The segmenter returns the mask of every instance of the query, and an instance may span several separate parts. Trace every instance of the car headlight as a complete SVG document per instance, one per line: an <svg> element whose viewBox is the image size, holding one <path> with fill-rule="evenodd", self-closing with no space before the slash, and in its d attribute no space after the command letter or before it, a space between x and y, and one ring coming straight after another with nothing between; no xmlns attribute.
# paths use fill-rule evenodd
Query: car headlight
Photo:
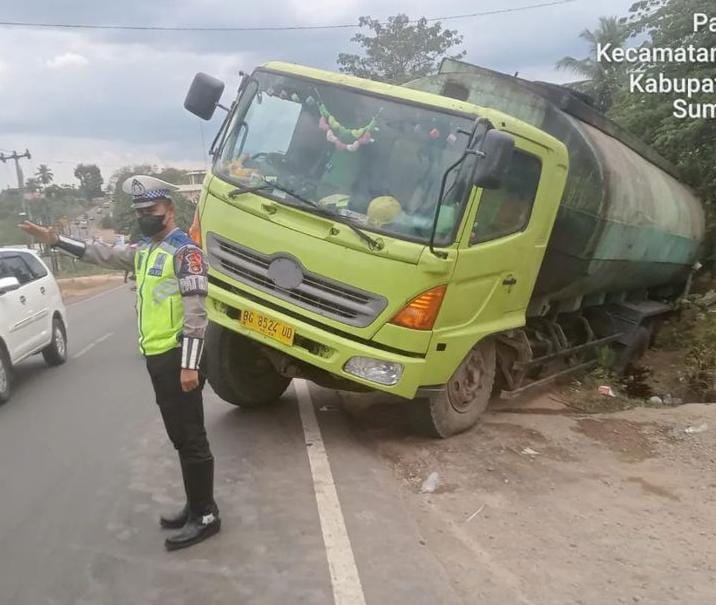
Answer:
<svg viewBox="0 0 716 605"><path fill-rule="evenodd" d="M403 373L403 365L398 363L380 360L364 357L356 356L348 360L344 367L345 372L376 383L389 386L394 385L399 381Z"/></svg>

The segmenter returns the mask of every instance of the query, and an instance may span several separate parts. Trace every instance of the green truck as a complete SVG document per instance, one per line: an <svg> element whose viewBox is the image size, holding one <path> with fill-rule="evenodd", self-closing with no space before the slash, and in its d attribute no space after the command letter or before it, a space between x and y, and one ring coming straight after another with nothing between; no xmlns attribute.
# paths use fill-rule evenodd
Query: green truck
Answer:
<svg viewBox="0 0 716 605"><path fill-rule="evenodd" d="M210 384L222 399L239 406L261 406L277 400L296 376L333 389L386 392L408 400L413 420L428 433L444 438L473 426L493 393L508 398L556 377L591 367L607 345L621 365L638 356L648 345L657 326L688 288L705 228L702 206L667 162L591 108L587 100L561 87L523 80L447 59L436 74L400 87L288 63L269 62L243 78L212 147L213 166L205 180L192 231L205 250L210 266L208 354ZM184 106L202 119L210 119L219 105L225 84L205 74L196 74Z"/></svg>

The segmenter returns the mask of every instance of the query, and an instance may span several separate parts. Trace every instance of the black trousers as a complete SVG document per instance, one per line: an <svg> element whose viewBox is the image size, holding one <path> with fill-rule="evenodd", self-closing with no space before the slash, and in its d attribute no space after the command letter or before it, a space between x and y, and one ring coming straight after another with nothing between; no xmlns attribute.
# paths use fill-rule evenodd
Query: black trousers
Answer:
<svg viewBox="0 0 716 605"><path fill-rule="evenodd" d="M192 391L186 393L182 390L180 381L181 361L181 348L175 348L165 353L146 357L146 364L154 388L156 400L161 413L166 431L179 456L188 504L193 515L202 515L217 511L213 495L214 460L205 431L202 392L204 381L203 372L200 372L200 386Z"/></svg>

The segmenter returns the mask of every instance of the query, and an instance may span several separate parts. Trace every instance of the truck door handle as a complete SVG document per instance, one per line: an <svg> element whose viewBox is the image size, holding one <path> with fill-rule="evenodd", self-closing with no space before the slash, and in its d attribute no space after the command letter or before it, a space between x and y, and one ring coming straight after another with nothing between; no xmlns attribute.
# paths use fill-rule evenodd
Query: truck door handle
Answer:
<svg viewBox="0 0 716 605"><path fill-rule="evenodd" d="M26 297L23 295L22 294L19 298L20 301L23 305L26 304Z"/></svg>
<svg viewBox="0 0 716 605"><path fill-rule="evenodd" d="M514 276L509 276L503 280L502 284L506 286L514 286L517 282L516 278L512 277Z"/></svg>
<svg viewBox="0 0 716 605"><path fill-rule="evenodd" d="M44 286L43 285L40 289L41 294L45 295L46 290Z"/></svg>

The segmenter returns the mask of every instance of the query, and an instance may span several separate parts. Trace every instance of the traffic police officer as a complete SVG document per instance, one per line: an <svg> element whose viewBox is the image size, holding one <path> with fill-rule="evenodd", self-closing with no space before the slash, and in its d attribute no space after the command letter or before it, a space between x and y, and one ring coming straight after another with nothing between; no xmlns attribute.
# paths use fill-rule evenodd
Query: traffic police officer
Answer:
<svg viewBox="0 0 716 605"><path fill-rule="evenodd" d="M178 533L167 538L165 545L168 550L183 548L202 541L220 530L219 513L213 497L214 460L205 432L201 389L204 382L199 370L207 321L205 302L208 289L207 268L200 248L182 231L176 227L174 207L169 193L178 187L154 177L137 175L123 182L123 191L132 195L138 222L145 239L135 246L112 246L81 241L56 234L52 230L27 221L19 226L27 233L46 243L63 250L85 261L110 268L135 270L136 279L139 346L144 357L167 433L179 455L187 501L182 510L174 514L161 516L160 523L163 528L180 529Z"/></svg>

